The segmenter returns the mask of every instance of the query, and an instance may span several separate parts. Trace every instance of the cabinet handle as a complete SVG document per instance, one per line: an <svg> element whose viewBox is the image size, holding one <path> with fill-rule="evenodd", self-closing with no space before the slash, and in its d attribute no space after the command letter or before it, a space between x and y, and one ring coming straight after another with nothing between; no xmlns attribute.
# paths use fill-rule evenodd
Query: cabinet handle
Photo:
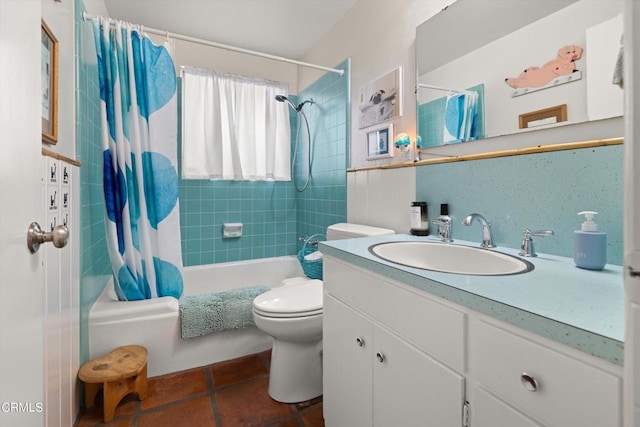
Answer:
<svg viewBox="0 0 640 427"><path fill-rule="evenodd" d="M529 374L525 372L521 376L521 382L524 387L529 391L534 392L536 392L538 388L538 384L537 381L534 376Z"/></svg>
<svg viewBox="0 0 640 427"><path fill-rule="evenodd" d="M365 343L363 338L362 340L361 336L356 338L356 342L358 346L359 347L363 347Z"/></svg>
<svg viewBox="0 0 640 427"><path fill-rule="evenodd" d="M381 352L377 352L376 355L377 360L381 363L383 363L385 359L385 357Z"/></svg>

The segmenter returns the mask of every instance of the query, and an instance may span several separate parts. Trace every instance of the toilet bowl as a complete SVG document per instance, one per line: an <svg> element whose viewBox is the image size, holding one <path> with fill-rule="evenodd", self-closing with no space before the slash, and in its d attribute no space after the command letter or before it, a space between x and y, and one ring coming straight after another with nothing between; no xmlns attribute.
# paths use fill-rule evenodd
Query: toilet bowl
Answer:
<svg viewBox="0 0 640 427"><path fill-rule="evenodd" d="M272 289L256 297L253 302L253 317L257 327L273 338L269 386L268 393L274 400L285 403L295 403L309 400L322 395L322 363L321 359L322 345L322 281L304 277L285 280L283 285Z"/></svg>
<svg viewBox="0 0 640 427"><path fill-rule="evenodd" d="M273 338L268 394L275 400L284 403L295 403L309 400L322 395L322 329L323 295L322 281L303 277L286 279L282 284L256 297L253 302L253 317L257 327ZM327 228L327 239L331 240L388 234L394 234L393 230L347 223L338 223Z"/></svg>

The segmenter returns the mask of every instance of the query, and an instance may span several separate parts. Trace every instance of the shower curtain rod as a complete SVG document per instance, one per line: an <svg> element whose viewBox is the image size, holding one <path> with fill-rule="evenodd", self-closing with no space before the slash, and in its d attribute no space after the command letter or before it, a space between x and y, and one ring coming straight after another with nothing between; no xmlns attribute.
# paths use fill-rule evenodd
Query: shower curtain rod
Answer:
<svg viewBox="0 0 640 427"><path fill-rule="evenodd" d="M465 93L463 94L475 93L472 91L464 90L460 90L448 88L432 85L420 83L418 83L418 87L444 91L452 92L457 93Z"/></svg>
<svg viewBox="0 0 640 427"><path fill-rule="evenodd" d="M143 27L145 32L146 32L158 35L163 35L169 38L196 43L209 46L241 53L264 58L293 64L305 67L336 73L343 77L344 73L344 70L327 67L286 58L252 50L242 48L184 35L156 29L148 27ZM84 21L91 21L95 17L83 11L82 16Z"/></svg>

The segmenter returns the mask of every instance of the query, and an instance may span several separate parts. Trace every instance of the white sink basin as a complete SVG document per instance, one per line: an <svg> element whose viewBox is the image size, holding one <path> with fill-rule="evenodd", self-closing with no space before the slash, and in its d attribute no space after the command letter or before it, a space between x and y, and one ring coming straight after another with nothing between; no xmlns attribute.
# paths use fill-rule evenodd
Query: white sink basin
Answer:
<svg viewBox="0 0 640 427"><path fill-rule="evenodd" d="M370 246L369 251L374 255L386 261L410 267L448 273L471 275L508 275L525 273L533 270L534 266L529 262L520 258L492 250L467 246L432 242L403 241L383 243Z"/></svg>

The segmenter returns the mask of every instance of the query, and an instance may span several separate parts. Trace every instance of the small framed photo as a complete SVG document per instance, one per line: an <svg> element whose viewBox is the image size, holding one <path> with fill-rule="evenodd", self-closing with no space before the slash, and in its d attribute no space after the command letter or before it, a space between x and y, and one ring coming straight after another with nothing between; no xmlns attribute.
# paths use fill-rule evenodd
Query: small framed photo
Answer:
<svg viewBox="0 0 640 427"><path fill-rule="evenodd" d="M41 80L42 94L41 98L42 110L42 141L46 143L53 144L57 144L58 112L57 107L58 95L58 41L53 34L43 19L41 22Z"/></svg>
<svg viewBox="0 0 640 427"><path fill-rule="evenodd" d="M374 160L382 158L393 157L393 124L388 124L366 131L366 138L367 160Z"/></svg>

